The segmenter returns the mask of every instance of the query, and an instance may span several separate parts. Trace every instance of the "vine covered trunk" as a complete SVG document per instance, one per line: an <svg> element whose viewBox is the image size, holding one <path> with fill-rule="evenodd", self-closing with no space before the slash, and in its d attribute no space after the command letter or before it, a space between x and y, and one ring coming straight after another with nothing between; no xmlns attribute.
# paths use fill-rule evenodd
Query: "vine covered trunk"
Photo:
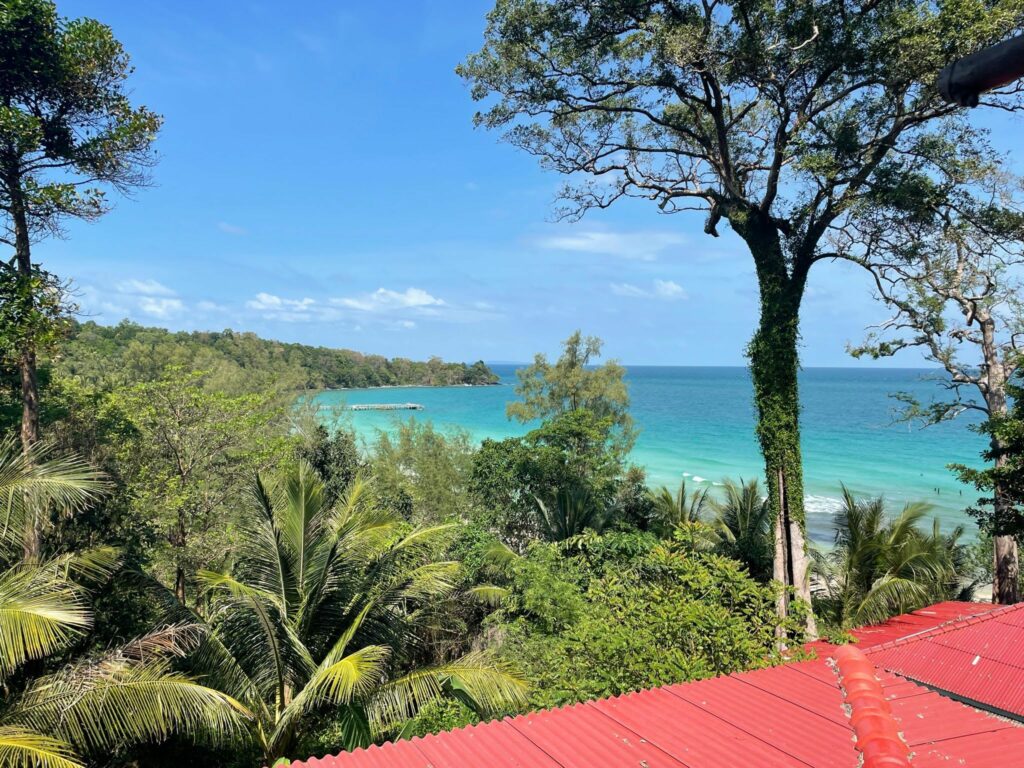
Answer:
<svg viewBox="0 0 1024 768"><path fill-rule="evenodd" d="M756 431L764 460L769 502L774 522L774 550L773 577L788 588L780 597L778 607L780 619L791 614L790 602L794 596L807 604L807 630L812 637L817 633L810 609L810 590L806 549L802 461L800 445L798 369L799 311L805 283L805 271L790 273L778 233L773 225L755 214L733 223L750 248L756 264L760 295L760 323L747 349L758 417Z"/></svg>

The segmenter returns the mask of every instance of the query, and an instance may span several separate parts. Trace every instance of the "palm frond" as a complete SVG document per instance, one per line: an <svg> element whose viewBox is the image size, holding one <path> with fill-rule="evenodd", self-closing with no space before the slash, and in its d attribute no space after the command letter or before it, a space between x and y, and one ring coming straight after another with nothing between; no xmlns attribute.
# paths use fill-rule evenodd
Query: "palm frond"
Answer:
<svg viewBox="0 0 1024 768"><path fill-rule="evenodd" d="M497 540L489 546L484 552L482 558L484 565L499 573L503 573L507 572L511 565L520 559L521 556L504 543Z"/></svg>
<svg viewBox="0 0 1024 768"><path fill-rule="evenodd" d="M505 588L494 585L478 585L467 590L467 594L474 598L484 605L491 607L498 607L510 594L510 590Z"/></svg>
<svg viewBox="0 0 1024 768"><path fill-rule="evenodd" d="M0 766L7 768L84 768L84 763L79 760L70 745L57 739L17 726L0 726Z"/></svg>
<svg viewBox="0 0 1024 768"><path fill-rule="evenodd" d="M448 664L413 671L380 687L368 704L368 719L374 733L380 733L397 726L414 716L427 703L456 690L468 697L478 711L485 714L525 706L526 683L506 666L485 653L474 652Z"/></svg>
<svg viewBox="0 0 1024 768"><path fill-rule="evenodd" d="M368 645L341 658L325 660L315 672L301 691L287 706L278 718L269 740L273 751L290 735L297 720L303 715L311 712L324 705L344 706L365 698L380 686L387 672L387 664L390 658L390 649L384 646Z"/></svg>
<svg viewBox="0 0 1024 768"><path fill-rule="evenodd" d="M40 517L44 512L51 509L59 514L74 513L103 495L110 487L104 475L76 456L54 456L52 446L42 442L24 452L13 436L0 440L0 543L9 548L18 546L25 532L29 519Z"/></svg>
<svg viewBox="0 0 1024 768"><path fill-rule="evenodd" d="M180 673L173 671L166 660L137 661L115 652L96 662L86 662L38 680L30 686L9 711L8 719L12 722L62 739L84 753L111 751L127 743L161 743L173 735L183 735L215 745L238 743L246 738L246 722L252 715L240 703L225 694L202 685Z"/></svg>
<svg viewBox="0 0 1024 768"><path fill-rule="evenodd" d="M62 568L28 564L16 567L0 576L0 683L27 661L46 657L63 649L92 625L92 618L80 587L66 579Z"/></svg>
<svg viewBox="0 0 1024 768"><path fill-rule="evenodd" d="M396 594L401 600L421 600L437 597L443 597L451 593L455 586L455 581L461 567L460 563L453 561L441 561L427 563L416 568L408 575L406 582Z"/></svg>

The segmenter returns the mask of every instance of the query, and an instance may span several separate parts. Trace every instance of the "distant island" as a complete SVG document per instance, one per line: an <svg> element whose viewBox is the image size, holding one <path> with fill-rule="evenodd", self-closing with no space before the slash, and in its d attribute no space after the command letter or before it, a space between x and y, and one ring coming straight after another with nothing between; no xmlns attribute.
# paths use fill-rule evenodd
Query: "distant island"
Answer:
<svg viewBox="0 0 1024 768"><path fill-rule="evenodd" d="M439 356L420 361L361 353L356 351L267 340L251 332L223 331L175 332L125 321L113 326L105 326L90 322L72 324L67 340L54 364L65 373L86 381L98 380L117 370L131 371L137 374L139 365L151 365L156 361L164 365L176 365L195 370L217 371L260 379L273 378L279 387L286 382L293 389L334 389L403 386L470 386L498 384L499 379L482 360L471 364L443 361Z"/></svg>

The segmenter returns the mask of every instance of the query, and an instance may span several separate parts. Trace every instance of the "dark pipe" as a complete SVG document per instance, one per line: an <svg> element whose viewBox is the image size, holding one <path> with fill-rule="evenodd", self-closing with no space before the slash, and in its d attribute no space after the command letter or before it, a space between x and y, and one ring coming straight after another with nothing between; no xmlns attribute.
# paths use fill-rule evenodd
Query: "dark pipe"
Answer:
<svg viewBox="0 0 1024 768"><path fill-rule="evenodd" d="M939 74L938 85L940 93L945 100L963 106L976 107L981 93L1006 85L1024 76L1024 34L953 62L945 67Z"/></svg>

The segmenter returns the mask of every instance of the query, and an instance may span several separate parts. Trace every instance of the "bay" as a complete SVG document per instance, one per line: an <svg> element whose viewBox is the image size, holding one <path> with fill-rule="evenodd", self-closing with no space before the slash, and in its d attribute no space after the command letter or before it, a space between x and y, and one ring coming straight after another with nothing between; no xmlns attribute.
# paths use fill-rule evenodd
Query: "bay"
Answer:
<svg viewBox="0 0 1024 768"><path fill-rule="evenodd" d="M909 501L928 501L946 529L962 522L973 536L974 525L963 511L979 494L958 482L946 466L952 462L978 466L984 438L969 429L970 416L927 428L897 421L893 392L907 392L925 401L944 395L933 371L918 369L809 368L801 372L802 436L809 532L818 541L828 541L842 482L857 494L885 496L893 512ZM754 410L749 372L743 367L629 366L627 372L632 414L641 431L631 459L646 468L650 484L675 488L684 476L690 487L718 487L723 478L760 478L763 472L754 430ZM400 419L428 420L444 431L463 429L474 441L525 434L532 427L507 420L504 405L514 399L515 365L494 365L502 384L490 387L399 388L325 391L314 396L324 420L352 427L366 447L372 444L378 430L393 431ZM347 406L362 403L406 403L422 404L423 411L347 411Z"/></svg>

